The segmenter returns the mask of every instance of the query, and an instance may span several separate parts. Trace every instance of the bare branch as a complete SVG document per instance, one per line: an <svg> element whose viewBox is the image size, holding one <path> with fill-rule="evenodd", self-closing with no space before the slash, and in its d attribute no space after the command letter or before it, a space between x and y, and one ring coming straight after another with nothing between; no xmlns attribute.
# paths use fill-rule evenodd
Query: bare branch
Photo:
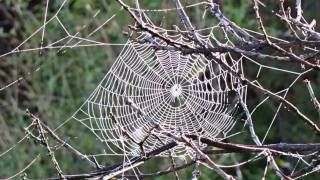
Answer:
<svg viewBox="0 0 320 180"><path fill-rule="evenodd" d="M297 13L296 20L299 21L300 21L302 17L302 13L301 0L296 0L296 7Z"/></svg>
<svg viewBox="0 0 320 180"><path fill-rule="evenodd" d="M311 99L316 110L318 111L319 117L320 119L320 105L319 101L318 101L316 96L315 95L315 94L311 85L311 82L307 79L305 79L304 82L306 85L308 89L308 91L310 95Z"/></svg>
<svg viewBox="0 0 320 180"><path fill-rule="evenodd" d="M41 121L40 121L38 117L37 117L33 114L29 112L30 116L31 114L32 119L37 120L41 125L41 126L46 132L49 135L55 140L65 147L68 151L79 157L81 159L85 159L88 163L94 167L97 167L95 163L91 160L87 157L89 156L84 155L79 151L65 141L60 138L57 134L55 134L53 130L52 130L46 125Z"/></svg>

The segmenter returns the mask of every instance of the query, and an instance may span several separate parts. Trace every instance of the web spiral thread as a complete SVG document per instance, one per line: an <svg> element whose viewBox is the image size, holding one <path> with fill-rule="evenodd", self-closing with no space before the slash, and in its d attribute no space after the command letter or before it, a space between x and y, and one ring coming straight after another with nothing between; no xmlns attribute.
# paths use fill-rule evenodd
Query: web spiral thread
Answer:
<svg viewBox="0 0 320 180"><path fill-rule="evenodd" d="M83 105L73 117L89 128L99 139L107 144L113 153L124 152L134 155L141 153L139 147L136 143L145 140L144 147L146 151L152 150L170 141L167 137L147 137L150 133L150 129L156 124L160 125L166 130L174 134L195 134L203 137L220 139L225 136L235 124L239 98L245 99L246 87L241 84L238 78L221 68L219 64L199 55L184 55L174 50L155 50L150 43L140 43L147 40L148 35L140 35L135 41L129 40L116 61L104 78ZM234 60L229 53L224 54L216 53L216 57L229 62L234 70L241 71L241 59ZM171 35L170 37L181 43L188 43L193 44L186 39L179 35ZM186 150L178 146L173 152L178 155ZM200 37L210 46L209 35ZM134 140L127 138L120 131L125 130ZM163 41L156 40L158 45L167 46ZM118 123L112 120L110 114L114 115ZM124 147L122 143L125 137Z"/></svg>

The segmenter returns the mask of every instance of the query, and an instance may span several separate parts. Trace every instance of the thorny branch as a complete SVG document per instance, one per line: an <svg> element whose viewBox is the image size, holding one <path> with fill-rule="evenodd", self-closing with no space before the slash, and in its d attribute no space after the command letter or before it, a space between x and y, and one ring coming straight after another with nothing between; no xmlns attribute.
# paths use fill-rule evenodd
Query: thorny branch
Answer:
<svg viewBox="0 0 320 180"><path fill-rule="evenodd" d="M312 101L315 108L318 112L319 116L320 119L320 104L317 98L311 85L311 84L310 80L306 79L305 78L304 82L306 85Z"/></svg>
<svg viewBox="0 0 320 180"><path fill-rule="evenodd" d="M54 131L41 121L38 117L33 114L29 112L28 113L34 121L33 124L36 123L39 125L37 126L41 125L41 129L43 129L46 133L49 136L59 143L70 152L75 155L82 159L86 160L90 165L94 167L98 167L96 163L87 156L83 154L78 150L66 142L66 141L61 139ZM29 131L26 130L28 135L30 136L39 142L41 142L41 139L33 134Z"/></svg>
<svg viewBox="0 0 320 180"><path fill-rule="evenodd" d="M42 125L42 124L39 119L34 116L33 115L33 120L38 130L39 135L40 143L44 145L48 151L49 155L51 158L51 160L59 175L61 179L65 179L64 175L59 165L58 161L57 161L54 153L50 146L49 142L48 141L48 137L46 135L47 132L45 130Z"/></svg>

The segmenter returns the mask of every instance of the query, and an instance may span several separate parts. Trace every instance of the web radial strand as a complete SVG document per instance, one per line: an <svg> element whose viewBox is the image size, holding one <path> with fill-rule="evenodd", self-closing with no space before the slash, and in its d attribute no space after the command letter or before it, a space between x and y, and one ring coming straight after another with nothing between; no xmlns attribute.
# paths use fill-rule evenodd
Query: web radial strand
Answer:
<svg viewBox="0 0 320 180"><path fill-rule="evenodd" d="M209 138L222 139L232 128L236 121L235 115L237 110L237 98L242 98L245 102L246 87L241 84L238 78L225 71L215 62L198 55L185 55L173 50L155 50L151 44L146 43L142 44L137 42L142 42L149 38L147 35L140 35L136 41L129 40L124 47L116 61L104 78L80 109L75 113L74 118L86 126L96 135L98 139L108 144L111 153L118 154L127 153L134 156L142 154L137 143L145 139L144 150L148 152L170 141L167 137L160 135L158 137L150 136L149 132L155 123L174 134L194 134ZM241 59L233 59L230 54L220 54L216 53L215 56L225 61L236 71L242 71L242 64ZM193 44L179 35L165 35L181 43L188 43L191 47ZM172 150L172 155L177 155L188 152L181 145ZM210 43L210 35L200 35L203 42ZM157 43L163 46L168 45L161 40L155 39ZM112 112L117 122L113 121L110 116ZM130 137L123 135L123 129Z"/></svg>

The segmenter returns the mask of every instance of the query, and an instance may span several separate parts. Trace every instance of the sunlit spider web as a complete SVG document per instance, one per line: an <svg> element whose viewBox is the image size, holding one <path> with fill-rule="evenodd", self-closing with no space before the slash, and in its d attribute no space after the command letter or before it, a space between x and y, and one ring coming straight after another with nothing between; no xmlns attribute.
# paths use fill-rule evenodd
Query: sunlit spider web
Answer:
<svg viewBox="0 0 320 180"><path fill-rule="evenodd" d="M238 120L239 106L239 100L246 102L247 87L242 85L238 78L225 71L216 63L198 55L185 55L173 50L156 50L146 40L151 37L147 34L141 34L124 44L114 44L90 39L91 35L97 32L115 16L112 16L86 36L81 37L77 34L71 34L65 24L59 20L59 12L67 1L63 1L61 7L55 16L45 19L45 23L20 45L12 51L0 56L4 57L13 54L40 51L44 49L66 49L70 48L118 45L125 46L110 70L84 103L71 118L76 120L88 128L100 141L104 142L113 155L117 154L125 156L130 155L137 156L141 153L138 145L123 135L115 122L111 120L110 114L113 114L119 123L136 141L140 141L148 135L148 131L157 123L173 134L195 134L200 136L219 140L225 138ZM264 70L274 72L278 75L285 75L290 77L286 88L273 90L285 98L290 89L305 72L281 69L281 65L265 65L258 60L250 58L245 55L235 56L229 53L215 53L216 57L228 63L234 70L253 77L255 84L264 84L262 78ZM23 45L37 33L45 32L46 25L54 21L58 22L66 35L50 44L28 49L23 49ZM215 33L219 31L224 33L226 40L224 44L232 45L231 36L220 24L196 31L201 41L210 47L214 47L217 40ZM150 136L144 144L145 150L150 151L171 140L166 137L157 138ZM179 42L194 46L189 40L181 36L178 31L167 31L161 30L163 34ZM279 103L276 107L276 111L272 115L271 123L264 136L262 143L267 136L283 104ZM250 109L251 114L255 113L270 97L265 98L261 100ZM173 150L175 155L184 154L186 150L182 144ZM23 76L1 88L1 91L22 80ZM255 69L249 74L243 63L250 63ZM168 11L168 9L155 11L142 10L144 12L153 12ZM155 39L158 44L165 46L163 41ZM63 122L59 128L65 124ZM136 107L142 111L137 110Z"/></svg>
<svg viewBox="0 0 320 180"><path fill-rule="evenodd" d="M245 99L246 87L241 85L240 81L230 73L222 69L217 63L199 55L184 55L174 50L156 50L148 43L140 44L148 39L148 35L141 35L140 37L128 41L118 58L107 74L77 113L73 117L89 128L102 141L114 144L123 151L135 155L140 154L139 147L135 142L140 142L147 138L144 146L147 151L152 150L170 141L170 138L161 139L152 137L147 137L155 124L174 134L195 134L207 138L224 138L235 123L239 98ZM241 71L242 60L235 60L228 54L219 54L215 55L225 61L228 57L231 61L231 67L236 71ZM134 138L134 142L127 138L125 150L122 150L120 126ZM186 39L179 35L173 36L169 36L179 42L192 44ZM201 37L204 42L208 42L211 33ZM113 113L119 124L112 120L110 113ZM164 42L157 40L157 45L167 46ZM184 150L176 148L176 153ZM112 150L115 154L118 150Z"/></svg>

